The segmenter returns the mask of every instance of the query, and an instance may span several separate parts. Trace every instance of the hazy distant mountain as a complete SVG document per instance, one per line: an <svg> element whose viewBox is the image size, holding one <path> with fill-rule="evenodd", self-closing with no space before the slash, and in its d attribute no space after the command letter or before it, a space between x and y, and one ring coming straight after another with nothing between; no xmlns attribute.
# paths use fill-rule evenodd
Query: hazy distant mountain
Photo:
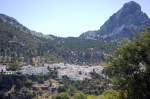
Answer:
<svg viewBox="0 0 150 99"><path fill-rule="evenodd" d="M10 25L11 26L12 26L18 29L23 32L31 34L38 37L51 38L52 36L48 35L50 36L46 35L43 35L42 33L34 31L31 30L26 27L18 22L17 20L12 17L8 16L4 14L0 14L0 21Z"/></svg>
<svg viewBox="0 0 150 99"><path fill-rule="evenodd" d="M112 15L100 28L99 30L95 31L89 31L84 33L80 35L80 38L87 39L101 39L110 41L119 40L126 37L128 38L132 38L135 34L143 30L146 25L150 25L150 20L147 15L143 12L141 10L141 6L135 2L134 1L130 1L130 2L124 4L122 8L117 12Z"/></svg>

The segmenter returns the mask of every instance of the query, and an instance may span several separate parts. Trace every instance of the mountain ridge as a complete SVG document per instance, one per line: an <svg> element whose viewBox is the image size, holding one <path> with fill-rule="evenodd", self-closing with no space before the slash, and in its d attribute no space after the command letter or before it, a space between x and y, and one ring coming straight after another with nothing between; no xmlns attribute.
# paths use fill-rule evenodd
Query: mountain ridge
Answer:
<svg viewBox="0 0 150 99"><path fill-rule="evenodd" d="M29 64L49 62L61 62L77 64L87 64L94 63L94 61L97 65L101 60L102 55L102 51L96 49L100 49L102 45L98 45L102 42L101 41L85 40L79 39L81 38L70 37L66 38L58 37L51 35L50 34L48 38L46 38L42 36L37 36L37 34L32 34L29 29L18 23L16 19L3 15L1 15L0 20L0 63L6 62L7 63L13 62L17 63L21 61L21 62ZM96 57L94 56L97 55Z"/></svg>
<svg viewBox="0 0 150 99"><path fill-rule="evenodd" d="M28 28L19 22L18 23L18 19L17 21L16 19L5 14L0 14L0 19L1 21L10 25L16 28L20 29L20 31L27 33L29 33L35 36L39 37L48 38L46 39L51 38L56 36L53 35L44 35L43 33L39 32L37 32Z"/></svg>
<svg viewBox="0 0 150 99"><path fill-rule="evenodd" d="M17 62L15 63L21 62L29 64L34 64L48 62L50 63L55 62L61 62L73 64L98 64L102 63L105 59L105 54L108 54L112 52L117 47L116 44L115 40L120 42L121 39L125 37L130 38L134 37L137 33L135 32L140 32L144 27L146 25L150 23L149 19L147 15L141 11L141 6L134 2L129 2L124 5L120 10L110 17L100 29L95 31L89 31L85 33L84 33L79 37L71 37L65 38L61 37L57 37L53 35L45 35L41 33L35 32L27 28L18 22L16 19L3 14L0 14L0 63L11 62ZM124 19L121 18L122 14Z"/></svg>

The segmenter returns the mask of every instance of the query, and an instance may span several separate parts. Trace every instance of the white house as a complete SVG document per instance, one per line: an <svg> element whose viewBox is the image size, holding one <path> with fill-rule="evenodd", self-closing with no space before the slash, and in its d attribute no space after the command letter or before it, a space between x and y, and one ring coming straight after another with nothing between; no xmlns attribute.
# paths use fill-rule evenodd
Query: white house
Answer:
<svg viewBox="0 0 150 99"><path fill-rule="evenodd" d="M8 71L6 69L6 65L0 65L0 73Z"/></svg>

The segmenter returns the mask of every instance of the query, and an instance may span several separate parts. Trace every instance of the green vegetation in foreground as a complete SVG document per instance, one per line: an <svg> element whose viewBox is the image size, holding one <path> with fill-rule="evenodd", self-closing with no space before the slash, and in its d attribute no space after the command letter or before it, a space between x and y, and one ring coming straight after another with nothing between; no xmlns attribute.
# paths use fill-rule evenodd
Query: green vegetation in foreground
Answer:
<svg viewBox="0 0 150 99"><path fill-rule="evenodd" d="M103 92L102 95L97 95L99 96L85 94L81 92L79 92L75 93L72 97L70 96L69 95L69 94L65 92L66 93L61 93L56 95L51 98L54 99L120 99L120 92L118 92L114 90L107 90Z"/></svg>
<svg viewBox="0 0 150 99"><path fill-rule="evenodd" d="M118 99L149 99L150 97L150 28L147 28L137 39L132 42L127 40L123 44L121 48L117 49L117 50L114 56L111 57L111 63L110 61L111 66L106 70L109 75L109 78L112 82L114 86L113 88L116 90L120 90L121 94L120 92L121 97Z"/></svg>

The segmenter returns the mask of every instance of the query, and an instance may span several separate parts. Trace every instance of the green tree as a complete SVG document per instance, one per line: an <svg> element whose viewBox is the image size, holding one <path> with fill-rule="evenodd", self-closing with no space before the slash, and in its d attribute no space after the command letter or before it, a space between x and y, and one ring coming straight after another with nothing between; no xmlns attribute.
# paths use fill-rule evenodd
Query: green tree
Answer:
<svg viewBox="0 0 150 99"><path fill-rule="evenodd" d="M76 93L73 98L74 99L86 99L86 95L84 93L78 92L80 93Z"/></svg>
<svg viewBox="0 0 150 99"><path fill-rule="evenodd" d="M52 99L70 99L70 95L69 97L68 93L64 92L62 93L61 93L57 95L52 97Z"/></svg>
<svg viewBox="0 0 150 99"><path fill-rule="evenodd" d="M120 92L119 91L111 90L108 90L104 91L100 97L100 99L120 99L121 97L120 96Z"/></svg>
<svg viewBox="0 0 150 99"><path fill-rule="evenodd" d="M111 73L109 73L109 76L114 85L114 88L117 89L122 90L122 91L127 94L122 94L123 98L132 99L149 99L150 97L150 93L149 95L150 89L150 28L149 28L143 32L138 38L131 42L127 42L123 44L121 48L117 49L114 56L111 59L111 67L108 68L108 70L111 70Z"/></svg>
<svg viewBox="0 0 150 99"><path fill-rule="evenodd" d="M12 63L8 64L10 70L15 71L20 69L21 65L18 64L20 63Z"/></svg>

